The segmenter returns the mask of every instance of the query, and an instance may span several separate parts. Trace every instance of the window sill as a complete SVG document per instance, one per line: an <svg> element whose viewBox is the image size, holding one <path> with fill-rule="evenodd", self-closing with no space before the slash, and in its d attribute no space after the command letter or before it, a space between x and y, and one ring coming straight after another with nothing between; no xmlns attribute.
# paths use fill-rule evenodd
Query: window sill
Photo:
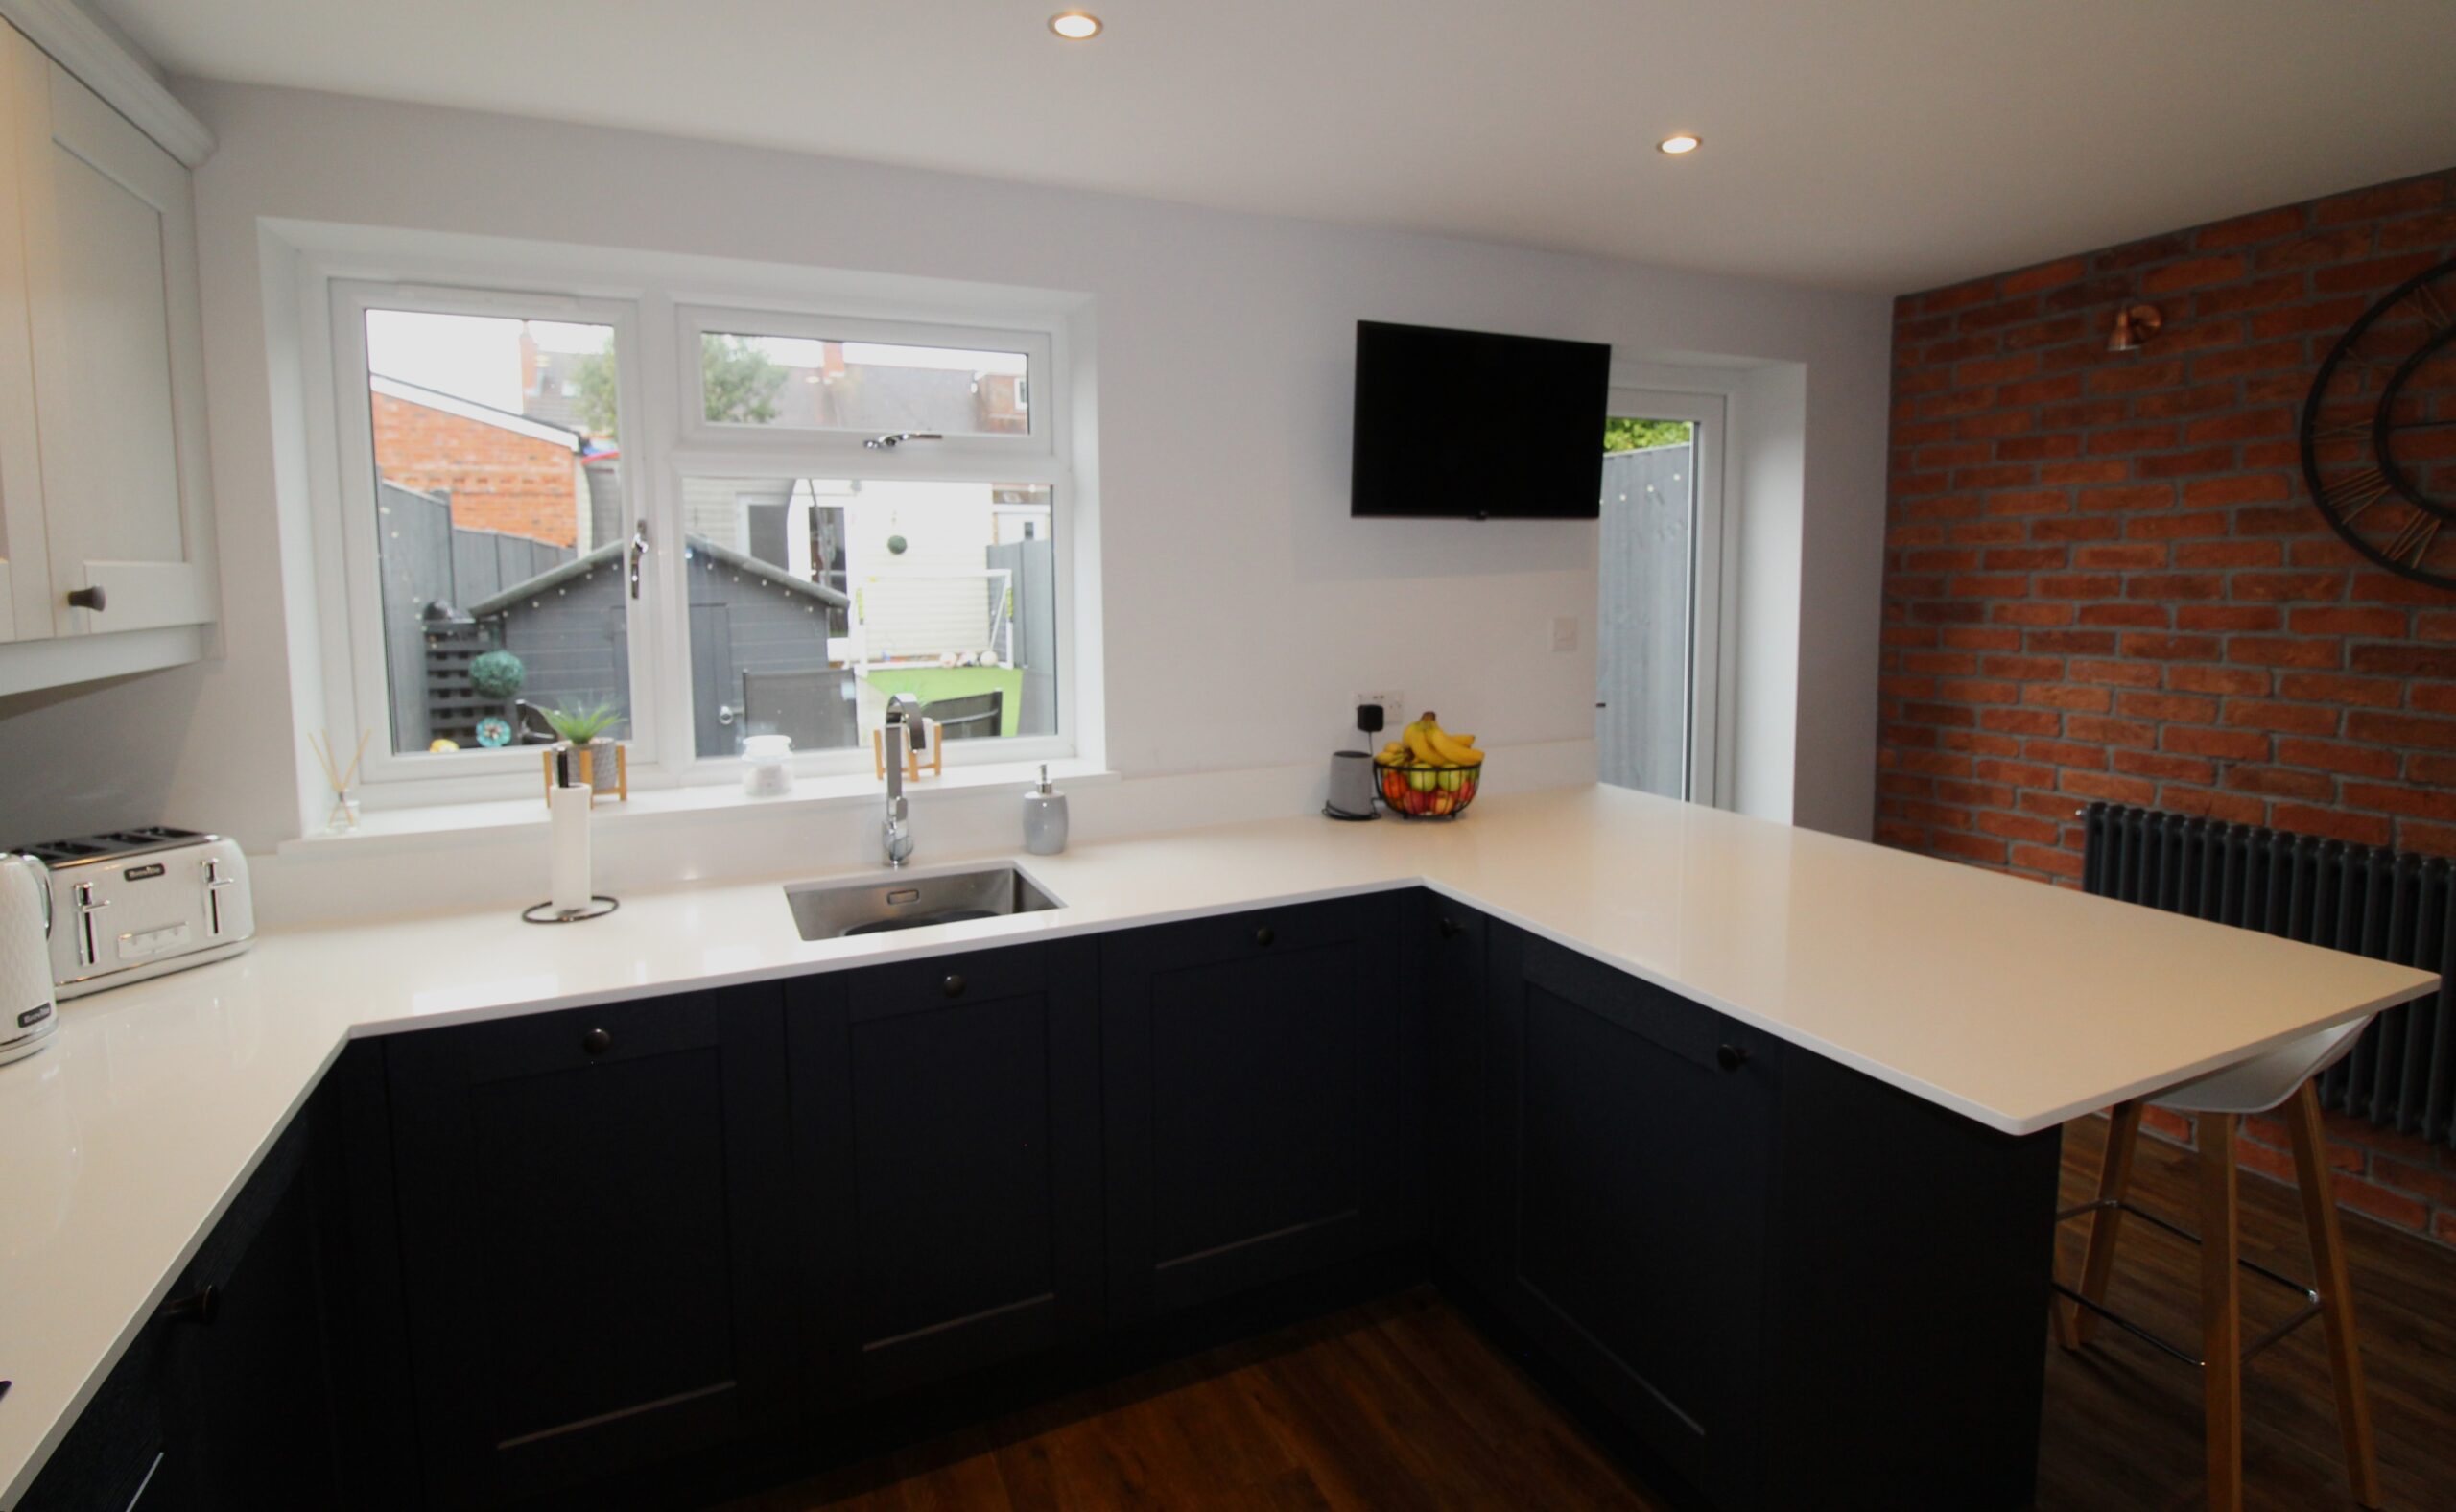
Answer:
<svg viewBox="0 0 2456 1512"><path fill-rule="evenodd" d="M548 827L545 804L535 795L515 799L427 805L365 813L357 829L340 835L321 831L280 842L275 853L286 859L360 857L448 847ZM768 821L881 804L885 788L881 779L865 774L800 777L789 796L754 799L730 783L634 791L627 801L602 800L594 808L593 824L626 829L703 822ZM1080 759L965 765L906 785L915 807L929 807L935 793L980 793L1022 790L1047 766L1051 780L1073 789L1116 783L1120 774Z"/></svg>

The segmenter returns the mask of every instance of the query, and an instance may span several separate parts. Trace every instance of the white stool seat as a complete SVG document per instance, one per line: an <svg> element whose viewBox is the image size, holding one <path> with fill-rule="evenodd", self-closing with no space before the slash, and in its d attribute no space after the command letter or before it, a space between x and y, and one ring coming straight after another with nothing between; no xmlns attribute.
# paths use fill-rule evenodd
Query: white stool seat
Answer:
<svg viewBox="0 0 2456 1512"><path fill-rule="evenodd" d="M2149 1097L2152 1106L2177 1111L2246 1114L2266 1113L2282 1105L2308 1080L2324 1072L2349 1053L2373 1018L2366 1017L2294 1040L2237 1064L2208 1073Z"/></svg>

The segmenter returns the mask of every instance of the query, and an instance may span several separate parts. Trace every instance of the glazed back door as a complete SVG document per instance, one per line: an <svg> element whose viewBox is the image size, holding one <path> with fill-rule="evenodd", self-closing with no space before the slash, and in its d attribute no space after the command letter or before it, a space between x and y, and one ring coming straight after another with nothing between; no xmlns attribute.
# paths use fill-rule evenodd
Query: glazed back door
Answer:
<svg viewBox="0 0 2456 1512"><path fill-rule="evenodd" d="M1714 802L1722 573L1719 460L1724 404L1720 396L1615 389L1606 426L1598 557L1596 729L1601 781L1668 797Z"/></svg>

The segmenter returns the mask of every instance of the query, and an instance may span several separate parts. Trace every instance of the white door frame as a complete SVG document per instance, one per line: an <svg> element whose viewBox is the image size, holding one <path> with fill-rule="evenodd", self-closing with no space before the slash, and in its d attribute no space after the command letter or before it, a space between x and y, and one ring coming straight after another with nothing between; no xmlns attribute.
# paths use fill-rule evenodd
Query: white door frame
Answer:
<svg viewBox="0 0 2456 1512"><path fill-rule="evenodd" d="M1716 370L1628 369L1616 365L1606 411L1610 416L1689 421L1695 426L1692 459L1693 512L1688 672L1689 740L1683 786L1688 801L1721 808L1730 791L1724 688L1730 684L1736 638L1730 631L1729 613L1737 601L1733 580L1737 559L1726 547L1734 537L1728 476L1737 374Z"/></svg>

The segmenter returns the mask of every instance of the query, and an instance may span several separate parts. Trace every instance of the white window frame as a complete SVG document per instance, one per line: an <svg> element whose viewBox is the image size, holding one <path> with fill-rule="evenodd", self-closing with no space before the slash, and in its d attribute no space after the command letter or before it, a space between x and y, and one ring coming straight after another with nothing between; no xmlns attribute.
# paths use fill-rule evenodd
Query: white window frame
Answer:
<svg viewBox="0 0 2456 1512"><path fill-rule="evenodd" d="M378 503L365 316L372 309L608 325L615 334L618 431L633 435L644 423L638 392L641 322L635 301L526 291L336 277L329 280L338 528L342 554L348 676L343 694L344 728L371 731L360 773L366 795L385 806L397 799L465 797L480 784L498 790L537 780L540 746L521 745L443 753L394 751L381 597ZM626 631L631 647L631 687L622 690L634 734L626 744L636 749L651 748L659 720L639 650L656 643L659 603L644 596L626 600ZM632 502L639 471L626 450L620 461L626 502Z"/></svg>
<svg viewBox="0 0 2456 1512"><path fill-rule="evenodd" d="M948 435L936 441L909 443L941 459L1001 459L1053 456L1062 428L1059 416L1034 401L1033 374L1049 372L1055 340L1050 331L894 320L788 310L688 305L679 308L678 378L683 403L681 444L693 452L832 453L872 460L896 454L867 447L880 433L862 430L710 421L706 416L701 342L710 335L790 338L812 341L1019 353L1025 357L1027 431L1020 435Z"/></svg>
<svg viewBox="0 0 2456 1512"><path fill-rule="evenodd" d="M1733 456L1732 434L1738 411L1735 387L1716 374L1698 374L1670 369L1629 369L1616 366L1606 408L1610 416L1687 421L1692 424L1693 520L1688 696L1689 725L1683 795L1689 802L1721 808L1734 789L1726 757L1729 751L1725 689L1731 686L1736 641L1730 616L1736 603L1734 511L1727 463Z"/></svg>
<svg viewBox="0 0 2456 1512"><path fill-rule="evenodd" d="M358 793L368 810L526 797L536 791L539 746L437 754L393 753L383 642L371 415L366 390L364 310L383 307L611 324L616 333L620 461L627 515L648 527L642 595L628 602L631 682L627 773L634 791L738 782L739 757L696 755L681 479L864 478L1047 484L1055 555L1056 733L948 744L948 768L1068 762L1102 747L1084 721L1099 700L1083 684L1098 658L1080 627L1097 622L1097 605L1082 602L1087 543L1079 538L1068 345L1074 297L952 284L936 309L933 289L902 279L884 302L876 276L573 248L570 256L531 254L532 244L508 244L504 256L374 250L353 235L350 249L300 259L297 343L304 392L313 555L323 589L315 595L314 619L328 654L321 659L322 726L345 751L360 730L372 730ZM1024 351L1031 431L865 450L862 433L705 424L697 364L703 329ZM795 754L794 770L807 776L872 776L872 754L865 748ZM321 814L321 777L301 750L302 815Z"/></svg>

